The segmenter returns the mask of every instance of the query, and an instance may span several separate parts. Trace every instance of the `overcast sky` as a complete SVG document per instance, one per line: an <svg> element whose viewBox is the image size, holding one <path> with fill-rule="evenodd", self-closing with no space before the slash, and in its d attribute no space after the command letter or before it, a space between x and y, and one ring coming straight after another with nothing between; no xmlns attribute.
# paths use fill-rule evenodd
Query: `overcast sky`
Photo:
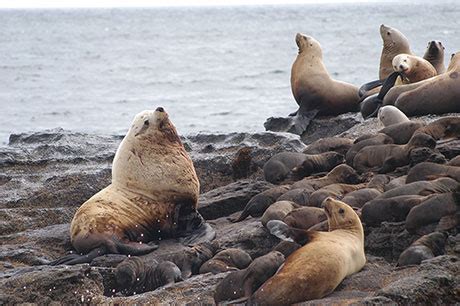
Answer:
<svg viewBox="0 0 460 306"><path fill-rule="evenodd" d="M222 5L248 5L271 4L292 4L315 3L329 3L364 2L376 2L380 0L284 0L202 0L124 0L0 0L0 8L61 8L84 7L94 8L95 7L147 7L170 6L199 6Z"/></svg>

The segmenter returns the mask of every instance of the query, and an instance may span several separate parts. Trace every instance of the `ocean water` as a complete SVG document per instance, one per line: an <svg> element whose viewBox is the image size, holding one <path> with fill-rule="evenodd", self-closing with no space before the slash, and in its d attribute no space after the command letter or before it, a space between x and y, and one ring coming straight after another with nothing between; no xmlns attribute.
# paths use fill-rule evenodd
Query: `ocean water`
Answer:
<svg viewBox="0 0 460 306"><path fill-rule="evenodd" d="M125 9L24 10L0 10L0 144L6 144L9 134L61 127L69 130L107 134L125 133L134 115L142 110L164 106L181 135L202 132L264 131L263 122L269 116L284 116L298 108L290 91L290 70L297 53L295 34L299 31L314 37L322 44L325 66L334 78L358 85L377 78L382 43L378 27L383 23L397 28L407 36L415 53L422 56L429 40L440 40L446 46L446 65L452 53L460 50L460 3L455 0L392 3L233 7Z"/></svg>

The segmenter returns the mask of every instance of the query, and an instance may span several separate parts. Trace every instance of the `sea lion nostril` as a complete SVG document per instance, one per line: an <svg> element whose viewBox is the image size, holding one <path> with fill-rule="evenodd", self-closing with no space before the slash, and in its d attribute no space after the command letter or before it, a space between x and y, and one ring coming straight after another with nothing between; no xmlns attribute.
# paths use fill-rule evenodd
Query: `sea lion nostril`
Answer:
<svg viewBox="0 0 460 306"><path fill-rule="evenodd" d="M159 107L155 110L159 112L164 112L164 108L163 107Z"/></svg>

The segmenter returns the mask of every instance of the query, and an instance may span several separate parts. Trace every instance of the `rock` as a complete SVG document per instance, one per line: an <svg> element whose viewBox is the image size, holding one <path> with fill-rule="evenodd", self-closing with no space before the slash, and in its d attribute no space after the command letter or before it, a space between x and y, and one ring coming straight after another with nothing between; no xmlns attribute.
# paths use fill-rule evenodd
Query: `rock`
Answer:
<svg viewBox="0 0 460 306"><path fill-rule="evenodd" d="M101 274L87 265L77 265L75 266L56 266L58 267L45 266L21 268L10 271L7 275L3 275L0 279L0 286L2 289L0 296L0 304L9 305L23 303L50 304L50 303L71 304L76 304L91 303L95 297L102 296L104 291Z"/></svg>
<svg viewBox="0 0 460 306"><path fill-rule="evenodd" d="M201 195L199 201L198 210L205 219L208 220L216 219L225 216L227 216L235 212L242 210L250 199L254 196L270 188L274 187L274 185L265 181L245 180L241 180L230 184L229 185L217 188Z"/></svg>

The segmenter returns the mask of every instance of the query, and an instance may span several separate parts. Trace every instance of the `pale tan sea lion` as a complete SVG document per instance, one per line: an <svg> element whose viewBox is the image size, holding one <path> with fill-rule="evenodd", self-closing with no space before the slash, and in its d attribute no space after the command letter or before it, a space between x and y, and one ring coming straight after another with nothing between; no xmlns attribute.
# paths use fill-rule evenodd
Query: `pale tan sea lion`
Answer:
<svg viewBox="0 0 460 306"><path fill-rule="evenodd" d="M379 75L380 80L384 80L393 72L393 68L392 61L394 57L401 53L412 54L408 40L401 32L396 29L382 24L380 27L380 34L383 41L383 46L381 54L380 62Z"/></svg>
<svg viewBox="0 0 460 306"><path fill-rule="evenodd" d="M410 121L404 113L403 113L397 108L391 105L388 105L383 107L378 110L378 118L384 127L387 127L393 125Z"/></svg>
<svg viewBox="0 0 460 306"><path fill-rule="evenodd" d="M324 208L328 218L330 232L321 232L303 231L304 240L308 241L304 246L290 255L277 273L263 284L251 297L250 302L261 305L288 305L314 299L319 299L329 294L348 276L361 270L365 264L366 260L364 249L364 237L363 228L358 216L351 207L342 202L328 198L324 203Z"/></svg>
<svg viewBox="0 0 460 306"><path fill-rule="evenodd" d="M401 253L399 257L397 266L416 265L420 264L424 260L445 254L445 245L448 237L448 233L436 232L429 234L425 235L418 239L414 242L405 250Z"/></svg>
<svg viewBox="0 0 460 306"><path fill-rule="evenodd" d="M247 268L252 261L252 259L250 255L244 251L239 249L234 248L230 248L219 252L212 258L204 263L200 268L199 273L201 274L210 272L214 274L235 270L239 270Z"/></svg>
<svg viewBox="0 0 460 306"><path fill-rule="evenodd" d="M427 48L423 57L423 58L431 63L436 70L438 75L444 73L446 70L444 63L444 52L445 48L440 41L430 41L428 44Z"/></svg>
<svg viewBox="0 0 460 306"><path fill-rule="evenodd" d="M158 247L146 244L161 237L178 236L194 223L203 224L201 216L196 211L199 192L199 182L191 159L185 150L173 124L172 124L163 108L159 107L154 111L143 111L136 116L131 127L119 146L114 158L112 170L112 183L85 202L77 211L71 223L71 242L78 253L87 255L73 254L59 259L51 264L73 264L89 262L96 257L108 253L138 255L147 254Z"/></svg>
<svg viewBox="0 0 460 306"><path fill-rule="evenodd" d="M355 184L359 183L361 179L360 177L353 168L344 164L342 164L337 166L329 172L326 176L319 178L312 179L310 178L305 178L293 184L291 187L292 190L299 188L313 188L314 190L318 190L328 185L338 183Z"/></svg>
<svg viewBox="0 0 460 306"><path fill-rule="evenodd" d="M309 36L297 33L296 37L296 41L299 51L297 57L292 66L291 73L291 86L292 92L296 101L299 106L299 110L295 113L303 123L299 130L305 130L311 120L317 115L336 115L347 112L359 110L359 103L358 88L350 84L332 79L323 63L321 46L317 40Z"/></svg>
<svg viewBox="0 0 460 306"><path fill-rule="evenodd" d="M429 162L423 162L416 165L410 169L407 176L406 183L409 183L417 181L432 180L442 177L449 177L454 179L460 182L460 167L445 165Z"/></svg>
<svg viewBox="0 0 460 306"><path fill-rule="evenodd" d="M402 53L404 54L399 54L393 58L392 62L393 68L395 72L399 72L400 77L396 80L395 85L410 84L418 82L423 80L428 79L437 75L437 71L430 62L420 57L414 55L408 54Z"/></svg>
<svg viewBox="0 0 460 306"><path fill-rule="evenodd" d="M295 209L300 207L300 206L290 201L278 201L269 206L260 219L263 226L266 226L267 222L271 220L283 220L284 217L290 212Z"/></svg>

